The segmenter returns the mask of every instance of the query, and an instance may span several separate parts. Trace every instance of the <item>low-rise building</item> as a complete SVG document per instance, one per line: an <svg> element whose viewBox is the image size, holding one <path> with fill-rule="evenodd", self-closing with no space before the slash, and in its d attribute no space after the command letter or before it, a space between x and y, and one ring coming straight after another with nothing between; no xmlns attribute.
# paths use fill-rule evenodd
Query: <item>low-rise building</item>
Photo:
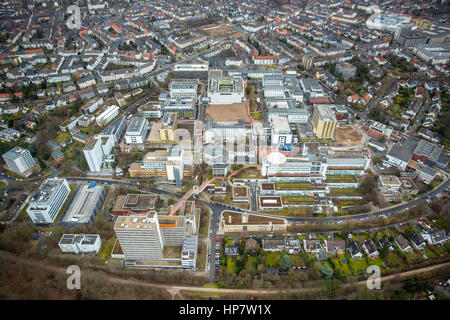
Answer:
<svg viewBox="0 0 450 320"><path fill-rule="evenodd" d="M394 240L397 245L400 249L401 251L406 252L412 252L412 249L409 243L402 235L398 235Z"/></svg>
<svg viewBox="0 0 450 320"><path fill-rule="evenodd" d="M286 230L288 224L286 219L282 218L269 217L256 214L252 214L244 212L226 211L221 212L220 227L224 233L245 232L281 232Z"/></svg>
<svg viewBox="0 0 450 320"><path fill-rule="evenodd" d="M361 259L362 257L362 253L360 248L357 242L353 240L351 240L348 242L347 249L353 259Z"/></svg>
<svg viewBox="0 0 450 320"><path fill-rule="evenodd" d="M379 253L375 244L371 239L368 239L363 241L363 245L362 245L364 250L371 260L379 256Z"/></svg>
<svg viewBox="0 0 450 320"><path fill-rule="evenodd" d="M63 252L80 253L93 253L98 254L102 244L101 237L97 234L93 235L89 234L64 234L61 239L58 245Z"/></svg>

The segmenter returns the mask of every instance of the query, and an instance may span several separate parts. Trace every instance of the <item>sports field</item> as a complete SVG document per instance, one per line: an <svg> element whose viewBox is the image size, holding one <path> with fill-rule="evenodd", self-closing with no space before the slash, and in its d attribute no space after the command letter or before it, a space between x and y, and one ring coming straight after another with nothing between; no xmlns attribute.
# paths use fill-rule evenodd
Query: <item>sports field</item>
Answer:
<svg viewBox="0 0 450 320"><path fill-rule="evenodd" d="M212 119L215 121L222 122L235 121L242 119L249 123L251 120L248 115L247 108L245 103L233 103L235 104L223 105L210 105L206 108L206 112L205 119Z"/></svg>
<svg viewBox="0 0 450 320"><path fill-rule="evenodd" d="M333 146L339 146L341 143L343 147L348 147L357 145L361 140L362 136L357 130L350 126L339 126L341 127L336 127L336 132L335 134L336 142L333 143Z"/></svg>

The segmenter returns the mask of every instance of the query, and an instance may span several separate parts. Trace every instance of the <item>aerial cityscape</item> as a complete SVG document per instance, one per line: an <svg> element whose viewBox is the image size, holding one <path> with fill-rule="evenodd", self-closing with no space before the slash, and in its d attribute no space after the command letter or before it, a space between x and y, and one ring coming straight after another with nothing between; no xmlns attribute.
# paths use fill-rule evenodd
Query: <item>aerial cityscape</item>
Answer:
<svg viewBox="0 0 450 320"><path fill-rule="evenodd" d="M448 0L411 1L407 0L149 0L145 1L43 0L9 0L0 2L0 299L79 300L450 300L450 25ZM264 306L252 313L264 314ZM190 314L202 315L201 309Z"/></svg>

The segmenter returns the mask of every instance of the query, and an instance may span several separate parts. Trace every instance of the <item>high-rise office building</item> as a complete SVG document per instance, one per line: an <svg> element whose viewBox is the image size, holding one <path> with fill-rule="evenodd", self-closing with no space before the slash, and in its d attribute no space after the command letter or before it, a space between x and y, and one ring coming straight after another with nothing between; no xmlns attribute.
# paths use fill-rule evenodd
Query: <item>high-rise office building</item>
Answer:
<svg viewBox="0 0 450 320"><path fill-rule="evenodd" d="M27 212L31 219L35 223L53 223L68 196L71 191L66 179L53 178L51 179L46 179L41 185L37 191L30 200Z"/></svg>
<svg viewBox="0 0 450 320"><path fill-rule="evenodd" d="M9 170L16 173L21 175L25 174L27 176L31 174L31 172L27 173L26 172L30 169L36 165L36 163L31 154L28 150L17 146L4 154L3 153L3 158L7 165Z"/></svg>
<svg viewBox="0 0 450 320"><path fill-rule="evenodd" d="M101 171L103 160L105 156L109 155L114 145L114 137L111 135L101 136L103 135L97 135L90 138L88 142L84 147L83 152L91 172L97 172Z"/></svg>
<svg viewBox="0 0 450 320"><path fill-rule="evenodd" d="M160 136L161 140L165 141L170 140L168 141L173 141L174 139L174 135L175 131L177 128L177 113L175 112L169 112L165 113L162 119L160 126Z"/></svg>
<svg viewBox="0 0 450 320"><path fill-rule="evenodd" d="M334 114L331 110L327 105L315 105L314 108L312 120L316 136L321 139L333 139L335 136L335 132L337 120Z"/></svg>

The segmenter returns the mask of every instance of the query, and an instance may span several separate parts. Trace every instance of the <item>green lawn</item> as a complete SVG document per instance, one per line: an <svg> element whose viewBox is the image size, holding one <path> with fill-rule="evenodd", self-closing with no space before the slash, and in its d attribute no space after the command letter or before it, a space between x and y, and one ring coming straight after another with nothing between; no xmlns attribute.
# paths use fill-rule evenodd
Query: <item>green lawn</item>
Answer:
<svg viewBox="0 0 450 320"><path fill-rule="evenodd" d="M275 188L278 189L312 189L312 185L307 183L301 184L290 184L282 183L284 184L279 183L275 183Z"/></svg>
<svg viewBox="0 0 450 320"><path fill-rule="evenodd" d="M383 260L379 257L377 258L368 260L370 261L370 265L376 265L381 268L383 265Z"/></svg>
<svg viewBox="0 0 450 320"><path fill-rule="evenodd" d="M228 257L227 258L227 262L226 269L228 272L235 273L235 263L233 259L234 258Z"/></svg>
<svg viewBox="0 0 450 320"><path fill-rule="evenodd" d="M246 263L245 268L248 269L252 268L253 264L253 262L257 260L257 258L253 256L248 256L247 262Z"/></svg>
<svg viewBox="0 0 450 320"><path fill-rule="evenodd" d="M414 264L418 264L422 262L423 262L423 258L418 254L415 252L406 252L405 255L407 262L409 265Z"/></svg>
<svg viewBox="0 0 450 320"><path fill-rule="evenodd" d="M421 251L421 253L426 255L427 257L432 259L437 258L437 256L427 245L423 250L427 251L425 252L427 253L423 253L423 251Z"/></svg>
<svg viewBox="0 0 450 320"><path fill-rule="evenodd" d="M440 255L445 254L446 252L445 247L444 247L441 245L433 247L435 248L435 252Z"/></svg>
<svg viewBox="0 0 450 320"><path fill-rule="evenodd" d="M225 242L225 246L228 246L233 245L233 238L231 237L226 237L224 238Z"/></svg>
<svg viewBox="0 0 450 320"><path fill-rule="evenodd" d="M402 260L399 256L392 252L390 252L386 258L385 261L388 267L391 268L396 268L403 264L404 264Z"/></svg>
<svg viewBox="0 0 450 320"><path fill-rule="evenodd" d="M110 256L114 247L115 239L111 239L111 240L104 241L102 244L102 246L98 254L98 257L102 259L106 259L109 255Z"/></svg>
<svg viewBox="0 0 450 320"><path fill-rule="evenodd" d="M312 197L283 197L283 202L313 202L316 200Z"/></svg>
<svg viewBox="0 0 450 320"><path fill-rule="evenodd" d="M361 271L365 271L366 270L368 266L365 260L366 259L361 259L357 260L352 260L352 263L353 269L356 275L360 273Z"/></svg>
<svg viewBox="0 0 450 320"><path fill-rule="evenodd" d="M306 266L306 262L305 262L303 257L299 255L294 255L290 254L289 256L291 260L293 266L297 267L298 266Z"/></svg>
<svg viewBox="0 0 450 320"><path fill-rule="evenodd" d="M356 182L356 178L354 176L350 175L327 175L326 177L326 181L329 182L341 182L339 181L348 182Z"/></svg>
<svg viewBox="0 0 450 320"><path fill-rule="evenodd" d="M346 257L344 255L340 255L337 257L333 257L331 258L334 263L335 271L339 270L341 274L342 274L346 277L353 275L349 267L348 263L346 263L342 262L342 259Z"/></svg>
<svg viewBox="0 0 450 320"><path fill-rule="evenodd" d="M278 266L280 260L282 256L282 254L278 252L269 252L264 254L265 259L265 263L266 267L274 267Z"/></svg>

